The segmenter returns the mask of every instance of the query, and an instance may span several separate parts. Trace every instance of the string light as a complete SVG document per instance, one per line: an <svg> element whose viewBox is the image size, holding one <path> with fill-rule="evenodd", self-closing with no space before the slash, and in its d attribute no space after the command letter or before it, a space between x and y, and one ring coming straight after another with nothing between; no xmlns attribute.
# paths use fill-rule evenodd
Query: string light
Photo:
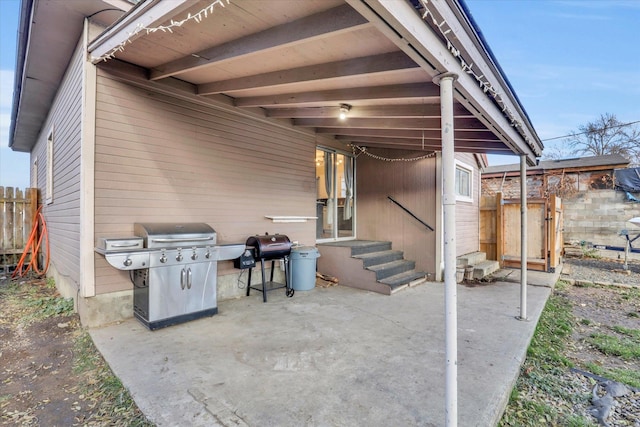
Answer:
<svg viewBox="0 0 640 427"><path fill-rule="evenodd" d="M400 162L398 161L406 162L417 161L430 158L436 156L437 152L433 152L422 156L411 158L388 158L381 156L376 155L368 151L366 147L361 147L357 145L351 144L353 155L357 158L360 154L364 154L368 156L377 160L385 161L390 162ZM360 153L356 154L356 149L360 151Z"/></svg>
<svg viewBox="0 0 640 427"><path fill-rule="evenodd" d="M216 0L192 16L190 12L185 19L178 21L171 20L169 25L164 25L156 27L147 27L140 23L137 24L134 31L128 33L128 38L108 52L97 58L92 58L93 61L106 61L114 58L117 53L124 51L127 43L132 43L131 39L135 36L142 32L146 32L147 35L159 31L173 33L173 29L181 26L187 22L192 20L199 24L211 14L213 14L214 8L217 6L225 7L225 1L228 5L231 0Z"/></svg>
<svg viewBox="0 0 640 427"><path fill-rule="evenodd" d="M429 0L420 0L421 3L425 10L421 19L426 20L430 16L434 25L439 31L447 44L447 48L453 56L459 60L462 70L473 77L478 83L483 92L490 95L498 105L509 121L511 126L515 128L531 148L532 146L530 138L524 133L521 122L517 120L513 112L511 111L503 100L501 95L483 75L476 74L472 69L474 63L468 64L459 51L449 39L446 35L451 31L451 27L443 31L443 26L448 23L444 20L438 24L436 17L429 9L427 5Z"/></svg>

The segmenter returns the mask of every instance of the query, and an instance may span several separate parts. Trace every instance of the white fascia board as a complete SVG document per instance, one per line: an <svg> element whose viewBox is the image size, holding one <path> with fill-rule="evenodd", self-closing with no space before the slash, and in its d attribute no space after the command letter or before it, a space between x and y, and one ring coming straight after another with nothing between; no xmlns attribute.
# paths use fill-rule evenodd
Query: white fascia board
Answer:
<svg viewBox="0 0 640 427"><path fill-rule="evenodd" d="M141 36L146 35L146 31L141 31L140 28L148 28L156 26L173 18L187 8L193 5L192 0L146 0L126 15L88 45L88 50L93 64L100 62L102 57L127 42L132 41Z"/></svg>
<svg viewBox="0 0 640 427"><path fill-rule="evenodd" d="M466 20L462 20L464 12L460 8L453 9L451 4L457 4L457 0L430 0L428 6L436 11L448 24L461 45L456 48L465 50L464 55L466 60L473 65L473 71L479 75L483 75L494 85L498 85L501 92L501 97L506 106L515 114L517 119L523 124L523 131L531 141L542 149L542 144L538 139L528 118L524 112L523 106L518 102L512 90L506 80L506 76L502 75L497 65L483 46L472 24Z"/></svg>
<svg viewBox="0 0 640 427"><path fill-rule="evenodd" d="M497 136L517 154L523 153L528 156L530 163L534 164L538 155L525 141L498 107L481 88L478 82L463 69L459 61L436 34L431 30L412 6L407 1L387 0L369 0L366 4L360 0L345 0L356 9L432 76L451 71L459 76L455 86L457 93L456 99L464 105L480 120L496 132ZM504 90L497 82L491 82L497 89ZM483 69L489 69L485 62ZM465 46L465 48L476 48L473 46Z"/></svg>

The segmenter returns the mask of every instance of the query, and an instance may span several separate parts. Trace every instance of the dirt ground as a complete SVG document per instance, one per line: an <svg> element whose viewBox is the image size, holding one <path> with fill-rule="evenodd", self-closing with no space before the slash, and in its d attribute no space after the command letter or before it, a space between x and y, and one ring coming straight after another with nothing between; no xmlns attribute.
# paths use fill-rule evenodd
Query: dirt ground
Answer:
<svg viewBox="0 0 640 427"><path fill-rule="evenodd" d="M24 281L20 284L0 280L0 419L0 425L23 426L111 426L149 425L110 371L79 324L78 315L69 312L69 302L59 298L55 290L42 280Z"/></svg>
<svg viewBox="0 0 640 427"><path fill-rule="evenodd" d="M150 425L131 400L125 390L117 388L117 381L91 343L87 333L80 327L77 315L67 313L43 315L56 300L56 291L42 280L26 281L21 284L12 283L0 280L0 405L0 425L31 426L53 426L106 425L117 426ZM568 286L563 292L573 303L575 317L578 321L570 351L574 359L581 362L591 361L605 368L622 368L640 371L640 361L622 361L614 356L607 356L588 345L584 339L596 331L610 331L616 325L632 329L639 329L640 299L638 290L615 287L583 286ZM619 273L619 263L600 260L582 263L578 260L566 260L568 274L562 277L597 277L599 281L623 282L626 276L634 284L640 275L634 270L631 275ZM104 387L107 382L116 382L116 392L108 393ZM632 268L640 270L640 264Z"/></svg>
<svg viewBox="0 0 640 427"><path fill-rule="evenodd" d="M562 277L571 284L563 290L556 290L556 293L567 298L571 303L575 322L571 339L567 344L565 353L576 366L587 371L596 370L610 380L609 373L617 371L627 371L635 374L636 385L640 371L640 358L620 357L614 354L605 354L589 341L595 335L608 335L622 341L628 341L630 337L620 332L620 327L630 330L640 331L640 263L635 262L628 266L630 274L621 268L620 261L603 259L569 259L565 260ZM629 426L640 427L640 387L636 386L635 392L616 398L617 403L608 420L610 426ZM593 381L583 376L581 379L587 389L593 386ZM613 283L613 286L601 286L596 283Z"/></svg>

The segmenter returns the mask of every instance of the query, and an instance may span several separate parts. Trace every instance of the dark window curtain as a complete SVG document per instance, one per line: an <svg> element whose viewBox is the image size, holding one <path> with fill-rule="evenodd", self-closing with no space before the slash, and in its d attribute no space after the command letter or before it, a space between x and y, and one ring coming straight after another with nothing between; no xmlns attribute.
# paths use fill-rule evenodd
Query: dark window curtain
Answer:
<svg viewBox="0 0 640 427"><path fill-rule="evenodd" d="M353 214L353 185L354 165L354 161L353 157L349 156L345 156L345 184L346 188L345 203L343 213L343 219L347 220L351 218Z"/></svg>
<svg viewBox="0 0 640 427"><path fill-rule="evenodd" d="M334 173L334 153L328 152L324 152L325 178L325 187L327 194L328 198L327 203L327 214L326 219L328 224L333 224L333 214L334 210L333 191L334 183L333 185Z"/></svg>

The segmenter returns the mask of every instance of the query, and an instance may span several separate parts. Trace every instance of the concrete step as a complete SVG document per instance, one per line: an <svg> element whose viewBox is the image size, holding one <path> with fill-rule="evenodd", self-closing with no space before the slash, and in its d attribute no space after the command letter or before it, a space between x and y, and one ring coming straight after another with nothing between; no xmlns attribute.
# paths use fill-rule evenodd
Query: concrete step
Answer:
<svg viewBox="0 0 640 427"><path fill-rule="evenodd" d="M470 265L475 265L480 263L486 260L486 253L482 252L474 252L457 257L456 264L458 267Z"/></svg>
<svg viewBox="0 0 640 427"><path fill-rule="evenodd" d="M363 240L351 240L318 244L318 248L322 255L318 260L318 270L325 274L340 278L340 283L352 287L389 295L405 287L419 284L426 281L427 273L415 271L416 262L405 260L403 251L392 250L392 243L387 241Z"/></svg>
<svg viewBox="0 0 640 427"><path fill-rule="evenodd" d="M398 260L387 263L380 264L365 268L376 273L376 280L380 281L391 276L407 272L415 269L415 262L406 260Z"/></svg>
<svg viewBox="0 0 640 427"><path fill-rule="evenodd" d="M473 265L474 269L473 270L473 279L481 279L493 273L498 270L499 270L500 266L498 261L486 260L479 263Z"/></svg>
<svg viewBox="0 0 640 427"><path fill-rule="evenodd" d="M412 270L385 278L379 282L390 286L391 290L391 294L408 286L413 286L417 285L426 281L427 273L419 271Z"/></svg>
<svg viewBox="0 0 640 427"><path fill-rule="evenodd" d="M367 253L365 254L353 256L355 258L364 260L363 261L364 268L369 267L376 265L383 264L403 259L403 251L386 250L384 251Z"/></svg>

